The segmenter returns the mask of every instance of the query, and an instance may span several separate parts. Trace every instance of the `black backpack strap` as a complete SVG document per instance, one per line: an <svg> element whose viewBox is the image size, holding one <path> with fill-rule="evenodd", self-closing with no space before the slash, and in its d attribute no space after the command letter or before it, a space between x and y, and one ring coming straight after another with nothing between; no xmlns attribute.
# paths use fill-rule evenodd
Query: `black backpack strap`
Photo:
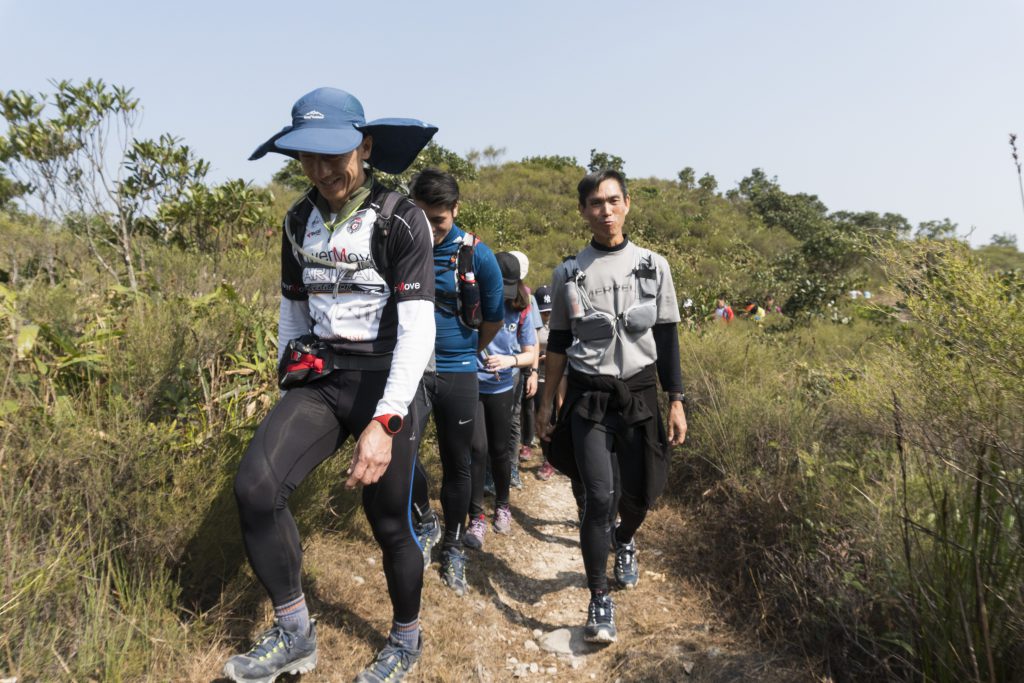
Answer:
<svg viewBox="0 0 1024 683"><path fill-rule="evenodd" d="M390 268L390 262L388 257L386 245L396 207L399 202L405 197L396 191L388 191L378 209L373 233L371 237L371 256L378 272L387 279L386 271Z"/></svg>

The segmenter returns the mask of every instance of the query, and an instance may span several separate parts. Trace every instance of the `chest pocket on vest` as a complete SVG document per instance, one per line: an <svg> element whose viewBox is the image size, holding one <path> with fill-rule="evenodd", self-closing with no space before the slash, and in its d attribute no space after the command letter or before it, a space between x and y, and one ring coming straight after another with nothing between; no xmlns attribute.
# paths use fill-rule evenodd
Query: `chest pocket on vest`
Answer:
<svg viewBox="0 0 1024 683"><path fill-rule="evenodd" d="M653 263L651 253L641 255L633 272L637 295L636 301L622 314L623 326L627 332L636 334L644 332L653 327L657 320L657 270Z"/></svg>

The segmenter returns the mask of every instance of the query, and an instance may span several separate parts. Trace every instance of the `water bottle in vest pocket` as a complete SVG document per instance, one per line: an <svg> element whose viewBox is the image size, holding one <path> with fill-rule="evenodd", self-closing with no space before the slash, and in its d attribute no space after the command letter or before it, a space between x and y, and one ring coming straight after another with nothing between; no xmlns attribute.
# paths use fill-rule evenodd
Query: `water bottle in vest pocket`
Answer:
<svg viewBox="0 0 1024 683"><path fill-rule="evenodd" d="M475 237L467 232L457 254L457 275L459 279L459 316L462 323L473 329L478 329L483 322L480 291L473 268Z"/></svg>

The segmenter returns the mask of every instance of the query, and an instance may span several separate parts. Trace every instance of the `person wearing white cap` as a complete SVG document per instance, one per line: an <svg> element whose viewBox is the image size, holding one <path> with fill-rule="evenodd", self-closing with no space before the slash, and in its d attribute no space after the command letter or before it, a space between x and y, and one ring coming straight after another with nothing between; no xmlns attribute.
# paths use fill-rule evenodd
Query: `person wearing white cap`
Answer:
<svg viewBox="0 0 1024 683"><path fill-rule="evenodd" d="M519 471L519 464L523 451L521 444L524 428L524 418L530 421L529 431L532 437L534 414L529 408L536 393L538 385L537 369L539 364L536 353L533 364L520 370L516 379L513 398L513 409L510 429L509 454L511 469L510 485L520 490L523 486ZM537 332L544 326L538 311L537 302L529 288L523 285L529 296L529 307L521 314L521 324L530 326ZM524 282L529 272L529 258L520 250L509 252L519 264L521 278Z"/></svg>
<svg viewBox="0 0 1024 683"><path fill-rule="evenodd" d="M312 186L286 213L282 238L278 357L280 386L286 392L259 426L240 463L234 486L247 558L274 605L275 621L248 652L229 658L222 673L235 682L270 683L283 673L307 673L317 665L316 624L311 618L301 583L302 552L297 526L287 504L290 494L314 468L337 452L351 434L356 440L346 486L362 486L362 504L380 547L392 610L392 626L385 647L355 680L366 683L401 680L419 658L422 644L419 620L423 567L421 551L409 522L411 481L419 437L412 400L431 352L420 340L434 336L434 286L430 228L422 211L407 197L375 182L372 168L394 174L407 168L438 129L413 119L389 119L366 123L361 103L352 94L332 88L318 88L299 99L292 108L292 123L256 149L252 160L274 152L298 159Z"/></svg>

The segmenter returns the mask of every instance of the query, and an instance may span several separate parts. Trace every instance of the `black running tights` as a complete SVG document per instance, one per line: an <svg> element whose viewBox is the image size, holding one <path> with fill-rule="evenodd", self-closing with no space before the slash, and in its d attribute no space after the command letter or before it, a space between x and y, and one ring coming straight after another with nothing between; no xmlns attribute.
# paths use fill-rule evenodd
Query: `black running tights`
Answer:
<svg viewBox="0 0 1024 683"><path fill-rule="evenodd" d="M295 521L288 507L288 497L313 469L335 453L350 434L357 437L372 417L387 380L387 371L361 371L339 370L318 381L289 390L260 424L239 466L234 487L247 555L254 571L276 606L301 596L301 545ZM362 503L374 535L383 552L383 564L395 621L405 624L418 618L423 570L422 554L411 529L411 481L419 433L413 405L401 431L392 438L392 460L379 482L362 488Z"/></svg>

